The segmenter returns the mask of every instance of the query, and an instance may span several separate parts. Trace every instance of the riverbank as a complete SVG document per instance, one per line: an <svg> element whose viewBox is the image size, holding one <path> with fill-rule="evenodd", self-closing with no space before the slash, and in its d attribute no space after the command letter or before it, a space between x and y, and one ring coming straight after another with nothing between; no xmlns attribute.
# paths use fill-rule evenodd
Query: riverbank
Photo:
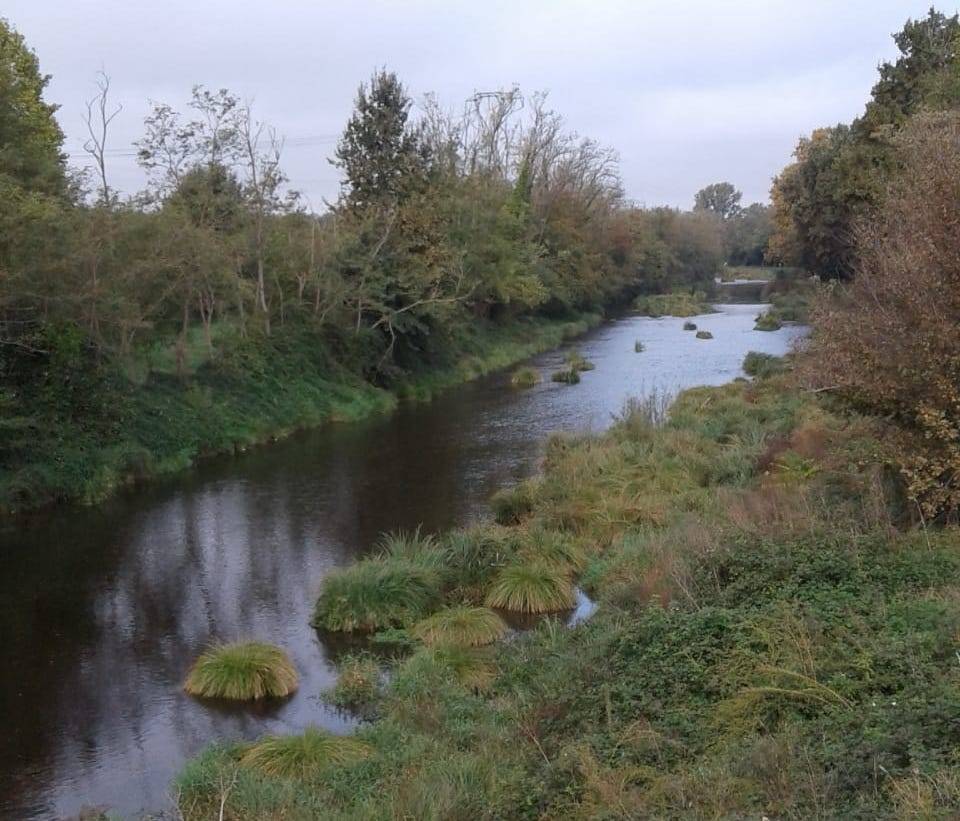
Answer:
<svg viewBox="0 0 960 821"><path fill-rule="evenodd" d="M236 452L290 435L293 431L334 422L345 422L392 410L401 399L427 399L435 393L553 347L601 322L600 314L584 314L560 320L530 318L499 324L478 322L458 334L456 345L439 364L418 367L384 389L363 380L324 339L299 325L276 329L271 337L244 337L226 327L216 335L217 358L204 357L205 343L200 339L187 354L195 359L186 378L175 374L170 353L165 351L126 369L78 356L63 356L8 403L10 412L1 434L3 471L0 480L0 513L11 514L58 502L73 501L90 504L103 500L122 486L185 469L207 456Z"/></svg>
<svg viewBox="0 0 960 821"><path fill-rule="evenodd" d="M960 619L960 544L955 529L923 531L897 528L882 468L884 431L877 422L842 412L774 377L685 392L666 417L656 400L635 406L604 436L555 437L549 444L544 475L517 491L498 524L442 537L443 551L453 556L453 545L571 545L584 557L569 570L599 604L593 618L566 631L550 619L479 658L486 677L464 679L463 667L411 645L412 655L401 653L388 684L373 682L364 713L378 718L357 731L367 755L346 765L311 759L298 779L279 779L238 763L244 746L214 746L184 770L176 789L184 818L206 818L223 808L223 818L415 818L780 817L948 817L960 798L958 763L960 699L955 654ZM469 553L480 570L503 554L495 549ZM402 626L385 634L395 648L412 639ZM483 595L481 572L478 591L460 583L458 596Z"/></svg>

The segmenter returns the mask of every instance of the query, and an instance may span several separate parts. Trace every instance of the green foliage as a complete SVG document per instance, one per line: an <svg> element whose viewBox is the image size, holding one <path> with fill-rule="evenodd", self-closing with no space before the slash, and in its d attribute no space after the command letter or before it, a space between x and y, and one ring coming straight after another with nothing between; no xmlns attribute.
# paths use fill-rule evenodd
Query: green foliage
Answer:
<svg viewBox="0 0 960 821"><path fill-rule="evenodd" d="M351 654L339 661L337 668L338 675L335 686L323 696L325 701L337 707L348 709L366 708L379 697L380 681L380 665L376 659L367 654Z"/></svg>
<svg viewBox="0 0 960 821"><path fill-rule="evenodd" d="M440 596L440 575L436 569L423 562L406 558L368 559L333 572L324 579L313 617L313 626L333 631L372 631L388 627L409 625L421 618L438 604Z"/></svg>
<svg viewBox="0 0 960 821"><path fill-rule="evenodd" d="M582 354L576 350L571 350L565 355L565 360L571 370L579 372L594 370L595 364L584 358Z"/></svg>
<svg viewBox="0 0 960 821"><path fill-rule="evenodd" d="M510 382L513 387L522 388L528 388L536 386L540 381L540 376L539 371L532 367L526 366L515 370L511 376Z"/></svg>
<svg viewBox="0 0 960 821"><path fill-rule="evenodd" d="M411 630L412 634L428 645L442 644L472 646L479 646L489 644L501 638L507 632L507 626L495 612L487 608L468 605L456 605L445 608L417 623Z"/></svg>
<svg viewBox="0 0 960 821"><path fill-rule="evenodd" d="M716 312L713 306L708 302L705 294L701 292L673 292L671 293L637 297L633 307L638 313L656 318L666 316L687 317Z"/></svg>
<svg viewBox="0 0 960 821"><path fill-rule="evenodd" d="M193 665L183 687L190 694L203 697L239 700L255 700L265 698L279 698L291 695L298 687L298 676L296 670L283 649L259 642L240 642L215 646L204 652Z"/></svg>
<svg viewBox="0 0 960 821"><path fill-rule="evenodd" d="M770 310L758 315L755 323L754 330L763 331L775 331L781 329L782 325L781 319L774 310Z"/></svg>
<svg viewBox="0 0 960 821"><path fill-rule="evenodd" d="M551 375L551 381L570 385L577 384L581 381L579 371L573 367L569 367L555 372Z"/></svg>
<svg viewBox="0 0 960 821"><path fill-rule="evenodd" d="M486 598L487 605L495 608L523 613L539 613L554 612L572 608L575 603L573 588L566 570L543 562L524 564L512 564L505 567L495 577Z"/></svg>
<svg viewBox="0 0 960 821"><path fill-rule="evenodd" d="M308 727L302 734L289 736L268 736L249 746L239 759L240 766L256 770L264 775L285 779L295 779L303 781L310 781L332 766L355 763L367 757L371 751L368 745L354 738L336 736L315 727Z"/></svg>
<svg viewBox="0 0 960 821"><path fill-rule="evenodd" d="M743 363L743 370L747 375L762 379L781 374L786 368L786 362L784 358L751 350L746 356Z"/></svg>
<svg viewBox="0 0 960 821"><path fill-rule="evenodd" d="M415 693L434 689L437 685L446 681L453 681L458 686L475 691L484 691L489 689L497 674L497 668L489 648L456 644L437 643L420 649L404 663L398 671L396 684L397 690Z"/></svg>
<svg viewBox="0 0 960 821"><path fill-rule="evenodd" d="M709 185L697 192L695 196L694 210L708 212L723 220L729 220L738 216L741 211L740 201L743 195L730 182L722 182Z"/></svg>

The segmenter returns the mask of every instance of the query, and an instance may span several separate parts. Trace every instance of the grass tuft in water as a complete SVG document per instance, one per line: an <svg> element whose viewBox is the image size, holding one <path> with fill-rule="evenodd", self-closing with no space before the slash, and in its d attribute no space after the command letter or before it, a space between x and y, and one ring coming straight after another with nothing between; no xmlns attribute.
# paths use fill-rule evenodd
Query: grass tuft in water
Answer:
<svg viewBox="0 0 960 821"><path fill-rule="evenodd" d="M637 339L634 344L634 351L637 353L641 353L645 350L645 346L643 342Z"/></svg>
<svg viewBox="0 0 960 821"><path fill-rule="evenodd" d="M505 610L524 613L543 613L560 611L572 608L576 602L572 583L564 570L541 562L528 564L513 564L502 569L495 578L487 595L486 602L488 606Z"/></svg>
<svg viewBox="0 0 960 821"><path fill-rule="evenodd" d="M409 625L423 617L439 603L441 580L438 571L421 560L386 558L365 560L332 573L324 579L323 586L315 608L313 623L315 627L342 632L371 631L391 627Z"/></svg>
<svg viewBox="0 0 960 821"><path fill-rule="evenodd" d="M352 709L369 705L377 699L380 693L380 665L374 656L362 653L347 655L338 665L338 677L335 686L323 694L324 701L337 707Z"/></svg>
<svg viewBox="0 0 960 821"><path fill-rule="evenodd" d="M266 643L256 642L239 642L212 647L201 655L192 667L184 685L185 690L192 695L237 700L255 700L265 698L280 698L292 694L298 687L298 674L290 659L282 649Z"/></svg>
<svg viewBox="0 0 960 821"><path fill-rule="evenodd" d="M475 647L490 644L503 636L507 631L507 625L494 611L488 608L464 604L446 608L426 618L413 627L411 633L428 645L449 644Z"/></svg>
<svg viewBox="0 0 960 821"><path fill-rule="evenodd" d="M696 332L696 338L704 340L713 339L713 335L711 332L704 330L700 330Z"/></svg>
<svg viewBox="0 0 960 821"><path fill-rule="evenodd" d="M696 331L697 327L696 323L690 321L686 321L683 325L683 331Z"/></svg>
<svg viewBox="0 0 960 821"><path fill-rule="evenodd" d="M441 643L422 648L412 655L399 670L396 681L398 690L423 693L435 691L442 681L450 681L469 690L482 691L488 690L497 676L498 670L490 648Z"/></svg>
<svg viewBox="0 0 960 821"><path fill-rule="evenodd" d="M579 372L594 370L595 364L588 360L577 350L572 350L566 354L565 359L571 370Z"/></svg>
<svg viewBox="0 0 960 821"><path fill-rule="evenodd" d="M773 311L769 311L759 315L756 320L754 330L763 331L775 331L782 328L782 322Z"/></svg>
<svg viewBox="0 0 960 821"><path fill-rule="evenodd" d="M554 382L569 384L578 384L580 380L579 372L572 368L568 368L553 373L550 379Z"/></svg>
<svg viewBox="0 0 960 821"><path fill-rule="evenodd" d="M513 387L520 388L528 388L536 386L540 381L540 374L534 367L519 367L511 376L510 382Z"/></svg>
<svg viewBox="0 0 960 821"><path fill-rule="evenodd" d="M302 734L289 736L268 736L250 746L240 758L240 765L254 769L267 776L306 781L314 778L330 766L342 766L360 761L370 755L372 748L367 744L355 738L337 736L315 727L308 727Z"/></svg>

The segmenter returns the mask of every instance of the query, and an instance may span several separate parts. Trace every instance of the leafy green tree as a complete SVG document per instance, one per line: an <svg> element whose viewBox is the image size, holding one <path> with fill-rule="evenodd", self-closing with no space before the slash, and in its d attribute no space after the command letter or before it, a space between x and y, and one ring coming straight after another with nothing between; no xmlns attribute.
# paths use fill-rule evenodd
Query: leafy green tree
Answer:
<svg viewBox="0 0 960 821"><path fill-rule="evenodd" d="M698 191L695 197L695 210L709 212L724 220L732 219L739 213L742 194L730 182L722 182L709 185Z"/></svg>
<svg viewBox="0 0 960 821"><path fill-rule="evenodd" d="M412 102L404 87L395 74L382 70L373 75L368 86L362 83L357 92L354 111L337 146L335 164L345 175L344 203L352 210L360 210L371 205L395 203L410 193L414 182L423 179L426 167L417 133L408 122Z"/></svg>

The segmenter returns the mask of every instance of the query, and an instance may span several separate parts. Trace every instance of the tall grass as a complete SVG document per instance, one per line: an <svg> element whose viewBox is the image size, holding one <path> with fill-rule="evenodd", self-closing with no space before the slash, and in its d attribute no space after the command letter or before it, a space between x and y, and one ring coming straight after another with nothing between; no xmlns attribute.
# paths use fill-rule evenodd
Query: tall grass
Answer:
<svg viewBox="0 0 960 821"><path fill-rule="evenodd" d="M298 683L297 671L284 651L277 647L261 642L239 642L215 646L204 652L193 665L184 684L185 690L192 695L237 700L255 700L265 698L278 698L290 695L297 689Z"/></svg>
<svg viewBox="0 0 960 821"><path fill-rule="evenodd" d="M533 387L540 382L540 376L539 371L532 367L526 366L520 368L513 372L510 381L512 386L518 388L528 388Z"/></svg>
<svg viewBox="0 0 960 821"><path fill-rule="evenodd" d="M512 564L499 571L493 582L486 598L487 606L522 613L541 613L561 611L572 608L576 601L572 583L564 570L541 563Z"/></svg>
<svg viewBox="0 0 960 821"><path fill-rule="evenodd" d="M333 631L371 631L389 627L409 625L421 618L440 603L441 577L437 570L421 561L401 558L365 560L332 573L325 578L315 609L312 623L317 627Z"/></svg>
<svg viewBox="0 0 960 821"><path fill-rule="evenodd" d="M412 634L428 645L444 644L470 646L480 646L490 644L504 636L508 628L501 618L493 611L487 608L468 605L455 605L439 611L416 624L412 629Z"/></svg>
<svg viewBox="0 0 960 821"><path fill-rule="evenodd" d="M315 778L332 765L343 765L358 762L371 754L371 747L360 740L350 737L337 736L316 727L309 727L300 735L268 736L253 744L244 752L240 759L241 766L254 769L265 775L286 779L294 779L307 781Z"/></svg>
<svg viewBox="0 0 960 821"><path fill-rule="evenodd" d="M595 369L594 363L588 360L577 350L570 350L564 358L571 370L580 372L585 371L589 371Z"/></svg>

